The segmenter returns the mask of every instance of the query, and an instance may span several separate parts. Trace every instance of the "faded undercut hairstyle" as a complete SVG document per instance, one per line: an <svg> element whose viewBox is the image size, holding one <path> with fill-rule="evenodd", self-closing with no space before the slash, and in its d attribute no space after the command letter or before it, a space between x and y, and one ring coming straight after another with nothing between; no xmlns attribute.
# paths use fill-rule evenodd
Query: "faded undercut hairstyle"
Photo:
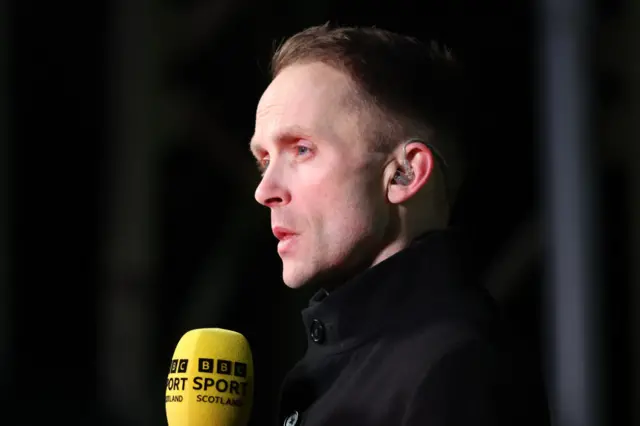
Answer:
<svg viewBox="0 0 640 426"><path fill-rule="evenodd" d="M451 52L445 47L433 42L423 44L414 38L373 27L333 27L327 23L323 25L308 28L286 39L276 50L271 61L271 77L275 78L282 70L291 65L320 62L333 67L349 76L353 84L352 105L365 113L361 126L364 137L370 141L371 148L378 152L390 152L407 139L417 137L434 147L448 165L445 172L449 202L453 202L462 178L463 163L458 132L460 128L462 115L462 82L460 69Z"/></svg>

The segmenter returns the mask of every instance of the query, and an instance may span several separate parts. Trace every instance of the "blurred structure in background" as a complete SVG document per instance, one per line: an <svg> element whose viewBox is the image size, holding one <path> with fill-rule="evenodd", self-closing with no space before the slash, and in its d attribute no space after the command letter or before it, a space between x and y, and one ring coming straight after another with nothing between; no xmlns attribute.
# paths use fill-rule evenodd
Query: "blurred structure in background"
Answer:
<svg viewBox="0 0 640 426"><path fill-rule="evenodd" d="M602 305L601 254L601 224L599 220L600 177L603 164L594 152L593 125L591 121L593 104L591 32L592 14L591 2L576 0L564 1L544 1L538 19L540 23L540 107L541 181L546 196L544 213L545 257L544 303L546 318L541 324L545 332L545 361L551 410L558 425L603 425L605 404L602 398L609 393L604 391L602 377L606 367L602 364L603 344L602 333L606 307Z"/></svg>
<svg viewBox="0 0 640 426"><path fill-rule="evenodd" d="M640 41L640 3L635 1L602 2L598 11L599 25L593 48L597 53L597 73L594 77L597 93L592 114L595 123L596 151L604 163L604 175L600 197L602 232L601 244L603 305L608 307L603 333L607 371L605 390L610 391L605 397L610 403L610 414L604 420L610 424L640 424L640 264L640 172L638 165L640 157Z"/></svg>
<svg viewBox="0 0 640 426"><path fill-rule="evenodd" d="M9 50L10 46L9 37L10 32L9 28L8 7L3 1L0 5L0 93L4 94L0 98L0 207L0 247L0 378L0 388L5 389L8 383L10 350L10 333L12 329L11 318L12 311L11 302L11 291L10 270L12 253L10 251L10 222L9 211L10 169L11 165L10 158L9 133L9 113L10 101L7 96L9 89ZM0 397L4 396L6 391L0 393Z"/></svg>
<svg viewBox="0 0 640 426"><path fill-rule="evenodd" d="M299 314L312 290L288 290L281 281L281 266L270 230L268 211L252 199L259 177L248 150L257 102L268 82L267 63L276 42L300 29L329 20L343 24L374 25L448 44L468 69L469 110L467 138L476 165L455 213L454 224L468 229L478 247L478 272L541 359L549 348L544 299L548 237L541 174L550 171L538 107L542 101L539 9L536 2L450 0L419 2L309 2L116 0L92 2L90 6L4 2L0 8L0 87L7 96L0 97L0 201L5 207L0 218L0 370L8 413L19 413L20 425L42 424L64 417L85 425L138 426L166 424L163 397L169 359L180 336L191 328L219 327L237 330L248 338L254 352L257 387L252 425L271 424L283 375L304 350L306 339ZM591 306L607 317L597 337L601 354L603 424L640 424L640 263L640 169L638 165L640 121L640 3L636 1L594 2L589 42L591 110L588 139L594 164L592 185L583 195L597 199L601 238L596 243L602 278Z"/></svg>
<svg viewBox="0 0 640 426"><path fill-rule="evenodd" d="M154 320L159 293L156 289L159 247L157 236L159 218L157 206L159 156L162 155L168 123L159 113L162 103L162 33L157 27L158 5L151 1L112 1L111 13L114 18L108 36L109 92L108 102L111 125L110 156L108 160L107 225L104 244L106 287L100 290L99 328L100 332L98 365L101 401L107 406L115 422L132 422L138 424L152 424L148 414L154 411L155 390L151 385L154 372L152 359L156 356L154 345L157 324Z"/></svg>

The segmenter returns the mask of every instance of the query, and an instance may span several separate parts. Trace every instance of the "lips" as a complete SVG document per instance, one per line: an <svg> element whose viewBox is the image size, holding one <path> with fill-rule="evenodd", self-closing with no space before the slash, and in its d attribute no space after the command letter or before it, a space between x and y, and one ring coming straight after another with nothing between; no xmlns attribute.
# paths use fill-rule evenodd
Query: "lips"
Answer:
<svg viewBox="0 0 640 426"><path fill-rule="evenodd" d="M292 230L282 227L273 227L272 230L274 235L279 241L277 249L279 254L283 256L290 252L293 249L297 234Z"/></svg>
<svg viewBox="0 0 640 426"><path fill-rule="evenodd" d="M272 228L272 231L274 235L278 240L282 241L290 238L296 234L294 231L283 227L282 227L277 226Z"/></svg>

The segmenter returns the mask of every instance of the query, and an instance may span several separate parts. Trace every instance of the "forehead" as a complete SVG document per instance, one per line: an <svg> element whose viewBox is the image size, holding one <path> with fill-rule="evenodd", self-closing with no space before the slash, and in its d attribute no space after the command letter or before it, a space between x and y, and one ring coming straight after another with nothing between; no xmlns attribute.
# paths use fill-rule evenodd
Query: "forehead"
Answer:
<svg viewBox="0 0 640 426"><path fill-rule="evenodd" d="M257 106L255 134L251 145L263 145L276 138L288 129L305 129L314 136L321 138L339 139L343 133L352 131L355 126L353 102L349 102L353 95L351 81L345 74L331 67L321 63L294 65L287 67L276 77L265 91Z"/></svg>

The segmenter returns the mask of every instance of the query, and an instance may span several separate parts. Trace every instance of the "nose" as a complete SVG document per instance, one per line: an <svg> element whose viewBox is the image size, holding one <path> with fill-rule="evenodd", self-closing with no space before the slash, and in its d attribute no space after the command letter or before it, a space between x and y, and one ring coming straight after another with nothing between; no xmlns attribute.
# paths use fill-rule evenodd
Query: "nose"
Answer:
<svg viewBox="0 0 640 426"><path fill-rule="evenodd" d="M279 180L275 179L273 175L267 172L262 179L255 191L254 196L257 202L267 207L275 207L285 205L290 202L290 193Z"/></svg>

